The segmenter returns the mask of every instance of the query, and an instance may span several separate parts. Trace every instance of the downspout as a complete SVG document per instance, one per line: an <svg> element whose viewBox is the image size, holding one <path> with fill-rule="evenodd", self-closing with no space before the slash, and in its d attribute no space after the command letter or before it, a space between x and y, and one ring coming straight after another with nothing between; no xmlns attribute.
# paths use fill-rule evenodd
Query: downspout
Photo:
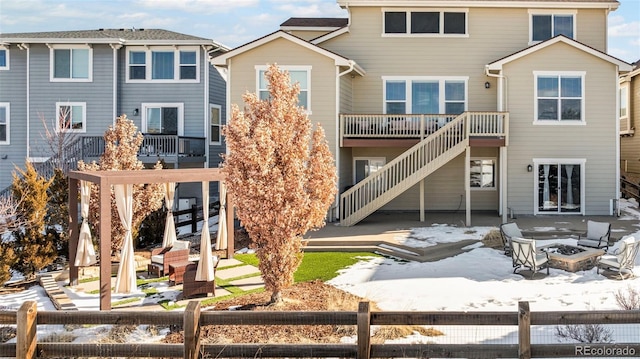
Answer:
<svg viewBox="0 0 640 359"><path fill-rule="evenodd" d="M336 67L337 76L336 79L336 90L335 101L336 115L337 123L335 127L336 135L335 137L336 141L335 145L336 161L336 170L338 173L338 191L336 191L336 194L333 207L336 218L339 222L340 216L340 212L341 210L339 201L340 197L339 185L340 181L340 112L340 81L341 77L353 71L355 65L355 61L349 59L349 68L342 72L338 72L340 67Z"/></svg>
<svg viewBox="0 0 640 359"><path fill-rule="evenodd" d="M620 126L619 122L620 108L620 90L619 67L616 67L616 74L615 78L616 86L616 104L614 117L618 120L614 122L617 123L615 137L616 135L616 143L615 147L616 153L616 162L615 181L616 185L615 190L615 203L611 204L613 213L609 213L612 215L620 216L620 211L619 207L620 199L620 175L621 177L620 168ZM629 90L631 90L631 86L629 86Z"/></svg>
<svg viewBox="0 0 640 359"><path fill-rule="evenodd" d="M112 84L113 90L112 99L113 103L112 116L113 126L115 126L116 120L118 116L117 112L118 110L118 104L117 99L118 89L117 85L118 81L118 50L123 46L120 44L110 44L113 51L113 86Z"/></svg>
<svg viewBox="0 0 640 359"><path fill-rule="evenodd" d="M27 57L26 64L27 62L26 71L26 117L26 159L31 162L30 159L30 49L29 45L22 43L24 44L18 44L18 48L22 49L27 51L26 56Z"/></svg>
<svg viewBox="0 0 640 359"><path fill-rule="evenodd" d="M211 140L209 131L211 111L209 105L209 66L211 65L208 58L210 49L207 49L204 45L202 47L204 54L204 62L203 60L204 68L204 122L205 146L205 163L204 168L210 168L210 148Z"/></svg>
<svg viewBox="0 0 640 359"><path fill-rule="evenodd" d="M507 149L505 147L500 149L500 178L499 205L499 212L502 216L502 222L507 222L507 212L508 207L507 198L507 192L508 184L506 172L507 172ZM498 78L497 110L503 112L508 108L508 100L505 98L507 79L503 74L501 69L500 74L491 74L488 66L485 66L485 72L486 76Z"/></svg>

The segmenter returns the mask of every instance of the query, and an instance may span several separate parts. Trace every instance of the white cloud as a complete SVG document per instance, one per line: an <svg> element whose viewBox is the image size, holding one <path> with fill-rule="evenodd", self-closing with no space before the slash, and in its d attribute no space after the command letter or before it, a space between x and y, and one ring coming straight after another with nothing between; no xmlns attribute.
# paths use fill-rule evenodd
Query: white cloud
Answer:
<svg viewBox="0 0 640 359"><path fill-rule="evenodd" d="M640 37L640 21L634 21L632 22L624 22L612 25L610 24L609 29L608 27L609 36L614 37L633 37L637 38Z"/></svg>
<svg viewBox="0 0 640 359"><path fill-rule="evenodd" d="M259 0L235 0L231 1L225 0L182 0L178 1L172 0L140 0L136 3L143 7L154 9L171 10L178 10L191 13L204 14L211 14L228 12L236 8L241 8L255 6L259 5Z"/></svg>

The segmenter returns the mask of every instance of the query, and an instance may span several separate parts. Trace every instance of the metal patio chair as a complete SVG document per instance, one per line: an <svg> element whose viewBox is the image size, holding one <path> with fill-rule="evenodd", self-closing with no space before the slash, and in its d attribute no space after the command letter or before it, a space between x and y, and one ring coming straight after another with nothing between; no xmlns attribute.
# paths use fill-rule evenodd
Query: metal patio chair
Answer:
<svg viewBox="0 0 640 359"><path fill-rule="evenodd" d="M549 274L548 257L548 253L544 252L537 252L535 240L515 237L510 239L511 247L511 254L513 263L514 271L513 273L517 273L517 270L524 267L532 270L531 278L533 278L536 272L541 269L546 268L547 270L547 274Z"/></svg>

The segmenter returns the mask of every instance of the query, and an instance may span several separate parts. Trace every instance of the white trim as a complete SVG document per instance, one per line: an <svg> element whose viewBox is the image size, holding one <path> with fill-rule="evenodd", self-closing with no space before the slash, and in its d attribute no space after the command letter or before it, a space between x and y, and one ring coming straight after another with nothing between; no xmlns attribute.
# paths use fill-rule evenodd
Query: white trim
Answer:
<svg viewBox="0 0 640 359"><path fill-rule="evenodd" d="M9 145L10 143L10 121L11 123L10 116L10 103L8 102L0 102L0 109L4 108L6 112L5 115L6 123L3 124L6 126L6 139L4 140L0 139L0 145Z"/></svg>
<svg viewBox="0 0 640 359"><path fill-rule="evenodd" d="M215 57L211 59L211 64L218 66L227 66L227 59L251 50L277 39L283 38L303 47L320 54L333 59L336 66L345 66L349 67L353 65L349 59L315 45L307 41L282 31L277 31L273 33L256 40L240 46L224 54ZM364 75L365 71L356 64L354 68L360 75Z"/></svg>
<svg viewBox="0 0 640 359"><path fill-rule="evenodd" d="M479 156L481 157L475 156L477 157L470 157L468 165L469 175L469 187L471 191L485 192L488 191L498 191L497 178L498 166L498 162L496 157L485 157ZM493 161L493 187L472 187L470 180L471 170L470 161L486 161L488 160Z"/></svg>
<svg viewBox="0 0 640 359"><path fill-rule="evenodd" d="M155 108L174 107L178 108L178 113L177 136L184 136L184 103L141 103L141 132L147 133L147 109L151 108Z"/></svg>
<svg viewBox="0 0 640 359"><path fill-rule="evenodd" d="M41 163L45 162L51 158L49 157L26 157L27 161L31 163Z"/></svg>
<svg viewBox="0 0 640 359"><path fill-rule="evenodd" d="M278 67L282 72L282 70L291 71L305 71L307 75L307 87L305 90L307 93L307 103L305 109L308 115L312 114L311 97L312 99L311 88L311 77L312 65L278 65ZM265 65L255 65L256 75L256 93L259 99L260 97L260 91L267 91L267 89L260 89L260 80L261 79L260 72L268 70L269 66Z"/></svg>
<svg viewBox="0 0 640 359"><path fill-rule="evenodd" d="M533 71L534 79L533 83L534 89L534 114L533 125L586 125L586 71ZM559 102L562 98L560 91L561 91L560 84L562 77L581 77L581 107L580 120L562 120L561 118L555 119L539 119L538 114L538 78L542 76L557 76L559 82L557 98ZM561 116L562 111L560 104L558 107L558 116Z"/></svg>
<svg viewBox="0 0 640 359"><path fill-rule="evenodd" d="M88 45L57 45L49 45L50 59L50 67L49 71L50 77L50 82L92 82L93 68L93 48ZM55 65L55 61L54 50L76 50L78 49L88 50L88 69L87 78L58 78L54 77ZM74 76L73 75L70 71L70 76ZM72 67L72 64L69 65Z"/></svg>
<svg viewBox="0 0 640 359"><path fill-rule="evenodd" d="M618 113L618 117L620 122L624 121L628 121L630 118L630 92L631 88L630 86L630 82L626 81L618 84L619 88ZM623 101L621 100L625 100L624 102L626 106L626 113L623 117L620 113L622 106ZM623 88L626 90L626 95L624 99L622 98L622 94L621 92Z"/></svg>
<svg viewBox="0 0 640 359"><path fill-rule="evenodd" d="M346 26L328 33L326 34L311 40L310 42L315 45L317 45L323 42L339 36L350 31L348 26Z"/></svg>
<svg viewBox="0 0 640 359"><path fill-rule="evenodd" d="M220 105L209 103L208 114L209 121L208 128L208 133L209 141L208 141L210 145L220 145L222 142L222 106ZM213 141L213 138L211 132L211 128L213 125L211 122L211 111L214 107L218 109L218 113L219 119L218 117L219 136L218 141Z"/></svg>
<svg viewBox="0 0 640 359"><path fill-rule="evenodd" d="M56 129L59 131L71 132L76 133L85 133L87 129L87 108L86 102L72 102L68 101L66 102L56 102L56 108L55 117ZM82 129L74 129L70 127L64 129L60 128L60 111L62 106L67 106L72 108L75 107L82 107ZM71 115L74 113L72 112L67 115ZM74 122L72 117L72 121L70 125Z"/></svg>
<svg viewBox="0 0 640 359"><path fill-rule="evenodd" d="M0 45L0 51L4 51L5 53L5 64L4 66L0 66L0 71L9 70L10 68L10 50L8 46L6 46Z"/></svg>
<svg viewBox="0 0 640 359"><path fill-rule="evenodd" d="M200 69L201 63L200 59L201 55L200 53L201 49L197 46L128 46L125 55L125 83L200 83ZM174 62L173 79L152 79L153 68L152 59L153 52L172 52L174 55ZM196 75L196 79L180 79L180 69L182 65L180 62L180 51L196 53L195 59ZM145 52L145 79L130 79L130 52ZM193 66L192 64L184 64L186 65Z"/></svg>
<svg viewBox="0 0 640 359"><path fill-rule="evenodd" d="M523 50L488 64L487 66L489 70L497 71L502 70L503 65L511 62L543 49L556 43L561 42L611 63L619 67L619 72L628 72L632 70L632 66L629 64L621 60L573 40L561 35L560 35L532 46Z"/></svg>
<svg viewBox="0 0 640 359"><path fill-rule="evenodd" d="M569 1L565 2L553 1L527 1L493 0L476 1L474 0L458 0L455 5L463 7L480 7L485 8L489 7L506 8L547 8L551 7L558 8L590 8L599 8L613 10L617 9L619 5L617 1L612 1L604 3L596 3L587 1L581 2L575 2ZM402 6L406 7L417 6L431 7L436 6L451 6L451 1L443 0L337 0L338 5L343 8L362 6L372 6L376 7L383 6Z"/></svg>
<svg viewBox="0 0 640 359"><path fill-rule="evenodd" d="M301 26L280 26L280 30L287 31L334 31L341 28L341 26L325 26L327 27L319 26L305 26L307 27Z"/></svg>
<svg viewBox="0 0 640 359"><path fill-rule="evenodd" d="M436 37L440 38L444 37L453 38L468 38L469 36L468 20L469 16L469 8L463 8L399 8L393 7L395 8L382 8L382 30L381 37ZM411 12L435 12L439 13L439 33L411 33ZM454 34L444 33L444 28L445 24L444 17L445 13L465 13L465 34ZM388 12L405 12L406 27L404 33L386 33L385 25L386 23L385 14Z"/></svg>
<svg viewBox="0 0 640 359"><path fill-rule="evenodd" d="M208 56L208 51L203 47L203 61L202 61L204 73L204 77L203 82L204 82L203 91L203 111L205 114L203 121L203 133L205 133L205 138L209 138L209 140L205 139L205 143L211 144L210 134L207 133L207 128L206 124L209 123L210 125L210 98L210 69L213 65L209 64L207 60ZM204 148L205 150L205 161L204 168L210 168L210 146L205 144ZM220 120L221 121L222 116L220 108L219 112ZM198 61L200 61L200 53L197 54ZM199 65L196 69L197 73L199 73Z"/></svg>
<svg viewBox="0 0 640 359"><path fill-rule="evenodd" d="M386 85L387 81L405 81L405 113L411 113L412 104L411 99L412 99L411 92L411 83L414 81L438 81L439 89L439 94L441 94L438 105L440 114L446 114L445 85L447 81L464 81L465 90L464 111L468 111L468 103L469 99L468 92L468 84L469 76L382 76L383 83L382 104L382 113L386 115L386 106L387 102L386 97Z"/></svg>
<svg viewBox="0 0 640 359"><path fill-rule="evenodd" d="M577 10L557 9L528 9L529 25L529 29L528 44L531 45L539 43L543 41L539 40L533 40L533 16L535 15L539 16L544 15L551 16L551 38L555 37L553 28L554 22L554 17L557 15L572 15L572 39L577 40Z"/></svg>
<svg viewBox="0 0 640 359"><path fill-rule="evenodd" d="M532 158L533 168L532 175L534 179L533 188L534 199L533 203L534 207L534 215L544 214L561 215L585 215L586 195L585 191L586 185L586 164L587 160L584 158ZM572 165L580 165L580 212L564 212L560 211L561 208L559 204L556 212L539 211L539 204L538 200L539 186L538 166L543 164L556 165L560 166L569 164Z"/></svg>

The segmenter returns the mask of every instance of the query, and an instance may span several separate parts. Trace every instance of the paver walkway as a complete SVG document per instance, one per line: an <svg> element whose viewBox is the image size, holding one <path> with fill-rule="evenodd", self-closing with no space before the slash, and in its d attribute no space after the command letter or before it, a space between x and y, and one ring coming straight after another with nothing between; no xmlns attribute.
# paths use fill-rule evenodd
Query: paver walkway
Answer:
<svg viewBox="0 0 640 359"><path fill-rule="evenodd" d="M232 293L224 288L247 291L263 287L264 285L258 268L232 258L233 259L221 259L216 270L216 284L215 297L222 297ZM68 287L68 277L63 273L45 275L41 276L41 284L58 310L78 310L77 306L73 302L74 295L79 292L94 293L99 289L99 281L97 280L81 283L74 287ZM145 300L143 300L112 307L116 310L166 310L154 301ZM175 303L184 307L190 301L211 299L212 296L201 296L182 300L180 292ZM182 291L182 284L167 287L163 290ZM148 278L146 271L137 273L139 277ZM99 294L96 293L96 305L99 305ZM138 292L130 297L141 297ZM119 298L111 302L121 301L125 298ZM112 283L115 283L115 278L112 278ZM100 310L97 306L94 310Z"/></svg>

